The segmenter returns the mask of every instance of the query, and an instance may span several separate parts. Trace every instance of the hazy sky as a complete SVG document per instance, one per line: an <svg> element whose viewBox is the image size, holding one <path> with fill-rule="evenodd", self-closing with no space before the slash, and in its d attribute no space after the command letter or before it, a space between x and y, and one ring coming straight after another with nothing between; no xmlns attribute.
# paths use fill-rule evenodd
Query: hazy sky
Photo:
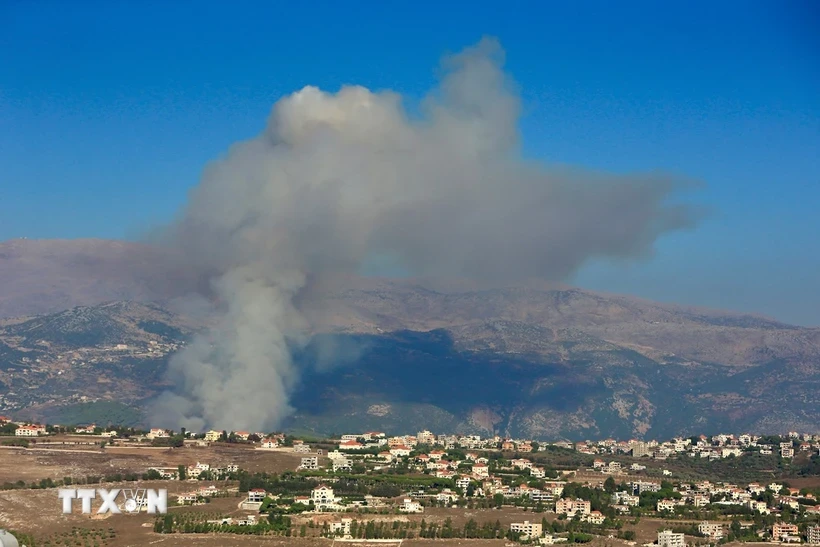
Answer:
<svg viewBox="0 0 820 547"><path fill-rule="evenodd" d="M15 237L133 237L177 211L205 165L237 141L260 133L276 100L309 84L331 91L350 83L399 92L412 101L434 86L439 57L474 43L484 35L496 35L508 54L506 67L521 87L524 114L521 130L528 157L623 173L659 169L699 179L706 185L689 198L710 208L712 215L695 230L663 237L652 260L636 264L591 264L574 279L579 286L639 295L660 300L757 312L798 323L820 325L820 38L820 7L814 2L687 2L673 6L660 2L507 2L502 10L474 2L410 2L350 3L245 2L229 9L215 2L0 2L0 240Z"/></svg>

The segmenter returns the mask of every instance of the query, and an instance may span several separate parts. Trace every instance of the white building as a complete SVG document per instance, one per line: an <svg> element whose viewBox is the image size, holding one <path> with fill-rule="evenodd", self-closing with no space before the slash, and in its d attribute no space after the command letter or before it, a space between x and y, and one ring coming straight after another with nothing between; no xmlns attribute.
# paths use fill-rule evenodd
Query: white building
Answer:
<svg viewBox="0 0 820 547"><path fill-rule="evenodd" d="M329 530L331 534L336 536L340 536L344 538L350 538L351 530L352 518L344 518L339 522L333 522L329 523Z"/></svg>
<svg viewBox="0 0 820 547"><path fill-rule="evenodd" d="M456 479L455 483L456 487L464 491L468 488L471 482L471 478L464 476L462 476L457 479Z"/></svg>
<svg viewBox="0 0 820 547"><path fill-rule="evenodd" d="M298 443L294 442L293 449L294 453L310 453L311 449L310 445L303 443Z"/></svg>
<svg viewBox="0 0 820 547"><path fill-rule="evenodd" d="M262 441L260 448L269 450L278 448L279 444L277 440L272 438L267 438Z"/></svg>
<svg viewBox="0 0 820 547"><path fill-rule="evenodd" d="M389 453L395 457L404 457L409 456L411 452L411 448L407 446L402 445L398 445L390 448Z"/></svg>
<svg viewBox="0 0 820 547"><path fill-rule="evenodd" d="M820 526L811 526L807 528L807 543L814 545L820 545Z"/></svg>
<svg viewBox="0 0 820 547"><path fill-rule="evenodd" d="M15 436L22 437L35 437L46 433L45 426L37 425L25 425L18 427L15 431Z"/></svg>
<svg viewBox="0 0 820 547"><path fill-rule="evenodd" d="M685 547L685 537L683 533L675 533L670 530L665 530L658 533L658 547Z"/></svg>
<svg viewBox="0 0 820 547"><path fill-rule="evenodd" d="M698 531L705 536L713 540L719 540L724 537L724 532L723 525L719 523L710 523L705 521L698 524Z"/></svg>
<svg viewBox="0 0 820 547"><path fill-rule="evenodd" d="M340 458L335 458L331 460L333 472L348 472L352 470L352 464L350 460L344 456Z"/></svg>
<svg viewBox="0 0 820 547"><path fill-rule="evenodd" d="M639 497L623 491L619 491L614 493L614 498L616 502L624 505L632 507L636 507L639 505L640 499Z"/></svg>
<svg viewBox="0 0 820 547"><path fill-rule="evenodd" d="M677 506L681 505L681 501L670 499L664 499L657 502L656 510L659 512L667 511L674 512Z"/></svg>
<svg viewBox="0 0 820 547"><path fill-rule="evenodd" d="M148 439L161 438L169 438L170 434L167 430L159 428L152 428L146 436Z"/></svg>
<svg viewBox="0 0 820 547"><path fill-rule="evenodd" d="M454 492L449 489L450 488L446 488L439 492L436 496L437 501L447 503L452 503L458 499L458 495Z"/></svg>
<svg viewBox="0 0 820 547"><path fill-rule="evenodd" d="M311 499L317 511L330 511L340 509L339 498L336 497L332 488L324 484L322 484L311 490Z"/></svg>
<svg viewBox="0 0 820 547"><path fill-rule="evenodd" d="M314 456L309 457L301 457L301 463L298 469L307 470L315 470L319 468L318 461L318 457Z"/></svg>
<svg viewBox="0 0 820 547"><path fill-rule="evenodd" d="M472 471L473 475L477 478L485 478L489 477L489 469L487 465L481 464L477 464L472 466Z"/></svg>
<svg viewBox="0 0 820 547"><path fill-rule="evenodd" d="M765 501L748 500L747 505L751 510L763 514L769 514L769 510Z"/></svg>
<svg viewBox="0 0 820 547"><path fill-rule="evenodd" d="M409 498L405 498L402 504L399 508L400 512L407 513L422 513L424 509L419 502L414 501Z"/></svg>
<svg viewBox="0 0 820 547"><path fill-rule="evenodd" d="M268 493L263 489L251 489L248 493L248 497L247 501L251 503L259 503L263 502Z"/></svg>

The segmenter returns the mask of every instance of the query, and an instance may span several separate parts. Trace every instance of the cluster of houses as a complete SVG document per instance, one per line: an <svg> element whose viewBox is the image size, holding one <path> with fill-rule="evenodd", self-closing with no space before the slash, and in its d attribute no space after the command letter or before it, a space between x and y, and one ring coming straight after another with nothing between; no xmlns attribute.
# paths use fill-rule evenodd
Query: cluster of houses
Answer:
<svg viewBox="0 0 820 547"><path fill-rule="evenodd" d="M820 505L816 505L817 501L812 493L801 494L799 489L786 487L779 483L774 482L767 485L752 483L743 488L733 484L721 483L714 484L709 481L699 481L692 485L683 483L676 487L676 491L681 495L680 499L668 499L658 500L656 508L658 512L675 512L677 508L686 506L703 507L711 504L718 505L742 505L757 513L766 514L777 513L786 507L795 510L803 509L807 514L820 516ZM767 492L771 494L770 498L774 500L771 505L759 500L762 494ZM801 506L801 500L807 503Z"/></svg>
<svg viewBox="0 0 820 547"><path fill-rule="evenodd" d="M196 462L198 463L190 465L184 467L185 479L196 480L201 478L205 475L212 480L220 480L228 478L230 474L238 472L239 469L237 465L231 464L224 466L212 466L207 463ZM180 467L151 467L148 471L153 471L159 474L162 479L167 480L180 480L179 474Z"/></svg>
<svg viewBox="0 0 820 547"><path fill-rule="evenodd" d="M616 454L627 455L637 458L648 457L660 460L682 455L713 460L739 456L755 451L765 455L777 454L785 458L793 458L797 452L806 452L810 454L820 454L820 434L789 432L779 444L767 444L762 441L765 437L749 434L720 434L709 437L702 435L695 437L679 437L666 441L632 439L628 441L609 439L598 441L583 441L575 443L564 441L541 443L530 440L513 439L496 436L484 438L478 435L438 435L426 430L416 434L390 437L380 432L342 435L339 449L345 451L369 451L383 447L395 457L405 455L418 445L434 445L449 449L457 448L511 451L525 453L536 451L545 446L555 446L591 455L602 454ZM611 473L619 471L611 467L602 471ZM608 466L621 466L616 461Z"/></svg>
<svg viewBox="0 0 820 547"><path fill-rule="evenodd" d="M611 439L578 442L560 441L547 443L495 436L435 434L425 429L414 435L388 436L381 432L370 432L342 435L339 449L344 452L369 452L374 448L397 457L408 455L417 445L441 446L446 450L456 448L471 450L498 450L522 453L534 452L548 445L572 450L591 455L614 454L627 455L637 458L648 457L660 460L682 455L713 460L738 456L755 451L765 455L777 454L785 458L792 458L798 453L820 454L820 434L790 432L777 444L766 444L765 437L749 434L720 434L709 437L702 435L695 437L678 437L665 441L632 439L627 441ZM284 434L267 434L260 432L234 431L229 434L239 440L258 442L258 448L270 450L283 447ZM43 425L18 422L17 436L38 436L47 434ZM153 427L144 438L150 439L170 437L174 432ZM226 432L210 429L204 435L204 442L216 442L222 440ZM293 451L311 453L310 447L298 440L293 443ZM99 430L95 424L76 428L75 433L93 433ZM0 416L0 425L11 422L10 418ZM103 431L103 436L116 436L114 431ZM601 469L612 474L616 469Z"/></svg>
<svg viewBox="0 0 820 547"><path fill-rule="evenodd" d="M177 501L178 505L197 505L205 503L209 499L221 495L227 495L230 491L230 489L220 490L214 485L210 485L206 486L202 486L189 492L182 493L177 495Z"/></svg>
<svg viewBox="0 0 820 547"><path fill-rule="evenodd" d="M776 522L771 529L771 541L782 543L801 543L802 539L797 525L792 523ZM658 531L657 547L685 547L686 543L684 533L676 533L671 530ZM725 537L725 528L723 523L717 523L703 522L698 525L698 532L713 542L718 542ZM806 527L806 542L810 545L820 545L820 525Z"/></svg>
<svg viewBox="0 0 820 547"><path fill-rule="evenodd" d="M574 449L585 454L624 454L639 458L646 457L662 460L679 455L715 460L731 457L739 457L746 453L757 452L766 455L777 454L784 458L793 458L797 452L820 453L820 435L807 433L789 432L782 441L776 444L768 444L762 441L764 437L748 434L720 434L709 437L702 435L695 437L679 437L666 441L632 439L628 441L618 441L612 438L600 441L586 441L575 443Z"/></svg>
<svg viewBox="0 0 820 547"><path fill-rule="evenodd" d="M481 449L498 449L525 453L537 450L537 444L530 440L514 440L497 436L486 438L476 435L453 435L441 434L437 435L424 429L415 435L405 435L388 437L382 432L369 432L358 434L346 434L341 436L340 449L349 450L366 450L386 446L393 450L395 455L402 455L401 451L409 452L417 445L441 446L445 449L459 448L476 450Z"/></svg>

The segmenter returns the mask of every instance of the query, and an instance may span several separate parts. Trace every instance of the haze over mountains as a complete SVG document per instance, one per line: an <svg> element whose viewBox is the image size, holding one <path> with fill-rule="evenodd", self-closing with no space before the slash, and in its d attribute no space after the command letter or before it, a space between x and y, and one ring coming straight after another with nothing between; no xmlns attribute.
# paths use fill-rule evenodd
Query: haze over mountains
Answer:
<svg viewBox="0 0 820 547"><path fill-rule="evenodd" d="M536 438L667 435L731 429L769 430L820 428L820 329L801 328L754 316L658 304L625 296L605 295L568 287L484 288L407 280L344 278L318 284L302 302L318 342L296 356L305 373L291 402L295 410L287 426L326 432L368 427L389 430L424 427L532 436ZM139 405L168 386L163 374L168 354L208 319L186 317L168 308L179 280L158 275L149 262L159 255L147 245L101 240L15 240L0 244L0 317L41 315L31 320L5 320L0 329L0 396L41 413L53 413L59 399L77 403L84 394L91 400L113 400ZM85 358L83 367L66 361L35 371L53 355L116 344L149 345L171 349L92 362ZM38 385L37 395L20 396L26 385Z"/></svg>

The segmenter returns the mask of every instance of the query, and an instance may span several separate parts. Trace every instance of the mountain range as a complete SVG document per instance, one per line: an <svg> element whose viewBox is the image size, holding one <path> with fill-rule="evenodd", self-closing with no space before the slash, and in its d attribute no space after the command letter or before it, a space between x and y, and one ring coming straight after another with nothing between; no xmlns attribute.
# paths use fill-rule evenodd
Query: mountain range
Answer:
<svg viewBox="0 0 820 547"><path fill-rule="evenodd" d="M724 431L772 432L820 429L820 330L785 324L764 317L655 303L627 296L603 294L570 287L534 283L512 287L479 287L463 281L346 277L318 282L301 303L314 328L314 342L295 356L303 369L302 380L292 399L294 410L285 427L325 433L360 430L413 431L424 427L438 431L467 431L539 438L656 437ZM104 421L115 403L133 408L136 421L141 406L168 385L163 373L169 357L198 329L206 328L209 318L185 313L173 302L178 282L154 264L160 253L148 245L104 240L14 240L0 244L0 411L58 419L85 407L105 409L96 421Z"/></svg>

